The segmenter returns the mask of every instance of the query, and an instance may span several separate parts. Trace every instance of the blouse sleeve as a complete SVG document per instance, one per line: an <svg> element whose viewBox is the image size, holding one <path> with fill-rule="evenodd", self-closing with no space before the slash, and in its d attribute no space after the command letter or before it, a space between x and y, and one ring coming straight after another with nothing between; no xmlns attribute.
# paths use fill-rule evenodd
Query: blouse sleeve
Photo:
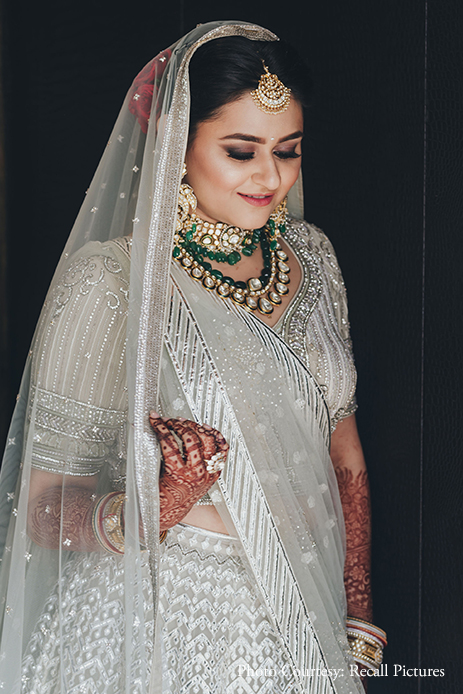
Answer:
<svg viewBox="0 0 463 694"><path fill-rule="evenodd" d="M34 421L32 466L49 472L88 476L98 473L106 462L117 471L124 457L127 401L125 355L126 325L128 297L129 258L124 259L121 251L117 252L113 242L104 245L94 242L89 244L72 260L61 278L50 292L43 309L32 354L32 380L31 415L34 407Z"/></svg>
<svg viewBox="0 0 463 694"><path fill-rule="evenodd" d="M330 362L332 366L330 380L325 385L333 430L342 419L354 413L357 408L355 393L357 377L354 361L348 313L347 295L342 273L333 246L325 234L315 226L309 224L314 248L319 258L321 274L321 294L319 304L318 319L319 323L317 331L320 335L324 333L322 357L326 363ZM313 315L314 323L317 319L317 315Z"/></svg>

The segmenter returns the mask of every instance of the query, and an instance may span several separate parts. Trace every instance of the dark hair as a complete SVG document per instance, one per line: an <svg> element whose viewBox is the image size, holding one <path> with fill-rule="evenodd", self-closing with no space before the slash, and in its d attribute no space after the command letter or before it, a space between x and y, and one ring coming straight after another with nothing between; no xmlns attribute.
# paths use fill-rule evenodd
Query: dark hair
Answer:
<svg viewBox="0 0 463 694"><path fill-rule="evenodd" d="M190 65L190 84L191 96L190 119L190 139L194 137L198 124L215 117L223 106L237 99L245 92L249 92L257 88L263 69L263 60L270 72L276 74L286 87L290 88L294 97L304 109L308 108L312 86L311 76L308 68L291 46L283 41L256 41L238 36L213 39L200 47L192 57Z"/></svg>

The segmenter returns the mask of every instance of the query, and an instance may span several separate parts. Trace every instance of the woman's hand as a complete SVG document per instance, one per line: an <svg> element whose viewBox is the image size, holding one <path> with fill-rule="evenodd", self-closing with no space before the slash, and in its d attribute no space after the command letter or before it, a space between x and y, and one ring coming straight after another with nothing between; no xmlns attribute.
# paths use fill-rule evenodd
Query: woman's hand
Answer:
<svg viewBox="0 0 463 694"><path fill-rule="evenodd" d="M207 425L200 425L190 420L162 418L152 411L150 415L150 423L159 441L163 458L163 464L159 481L160 499L160 528L161 532L179 523L195 504L211 487L217 480L225 462L229 447L221 433Z"/></svg>

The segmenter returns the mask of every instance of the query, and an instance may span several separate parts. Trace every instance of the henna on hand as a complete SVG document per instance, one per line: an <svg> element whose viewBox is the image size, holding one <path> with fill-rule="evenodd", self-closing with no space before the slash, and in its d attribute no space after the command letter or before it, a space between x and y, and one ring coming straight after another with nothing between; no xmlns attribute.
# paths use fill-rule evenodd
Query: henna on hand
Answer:
<svg viewBox="0 0 463 694"><path fill-rule="evenodd" d="M352 469L340 466L335 468L344 516L346 531L346 557L344 571L344 578L347 601L348 615L372 622L372 604L370 566L371 562L371 516L369 487L367 473L364 469L355 474Z"/></svg>
<svg viewBox="0 0 463 694"><path fill-rule="evenodd" d="M101 551L101 547L95 537L92 526L92 517L97 499L89 490L76 486L69 486L63 491L61 487L53 487L30 502L28 516L28 535L37 545L49 549L58 549L60 545L66 550L83 551Z"/></svg>
<svg viewBox="0 0 463 694"><path fill-rule="evenodd" d="M227 454L229 447L221 433L207 425L200 425L189 420L171 419L163 419L150 412L150 423L160 443L163 460L159 484L160 502L160 531L165 530L174 526L184 518L198 500L207 492L220 476L220 472L207 472L206 463L216 453ZM180 448L179 439L184 450Z"/></svg>

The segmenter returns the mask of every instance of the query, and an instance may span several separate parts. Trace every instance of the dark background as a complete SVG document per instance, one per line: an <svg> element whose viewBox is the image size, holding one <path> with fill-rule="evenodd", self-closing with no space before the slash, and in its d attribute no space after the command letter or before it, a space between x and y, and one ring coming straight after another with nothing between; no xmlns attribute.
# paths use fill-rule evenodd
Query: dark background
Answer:
<svg viewBox="0 0 463 694"><path fill-rule="evenodd" d="M358 421L371 476L374 530L375 622L388 632L389 677L370 681L371 694L406 694L459 693L462 630L462 448L461 416L463 323L461 307L462 287L463 128L462 107L463 44L463 3L459 0L366 0L268 3L238 0L223 10L210 0L158 4L140 0L127 5L103 2L87 5L48 0L44 3L4 0L1 14L3 101L0 112L6 159L0 161L0 183L7 182L0 203L2 229L0 238L1 380L2 425L6 428L32 333L51 275L131 80L147 61L199 22L231 18L259 22L294 43L312 66L316 86L305 151L306 218L324 229L335 244L348 287L353 337L359 374ZM394 664L408 668L444 668L446 677L394 676Z"/></svg>

